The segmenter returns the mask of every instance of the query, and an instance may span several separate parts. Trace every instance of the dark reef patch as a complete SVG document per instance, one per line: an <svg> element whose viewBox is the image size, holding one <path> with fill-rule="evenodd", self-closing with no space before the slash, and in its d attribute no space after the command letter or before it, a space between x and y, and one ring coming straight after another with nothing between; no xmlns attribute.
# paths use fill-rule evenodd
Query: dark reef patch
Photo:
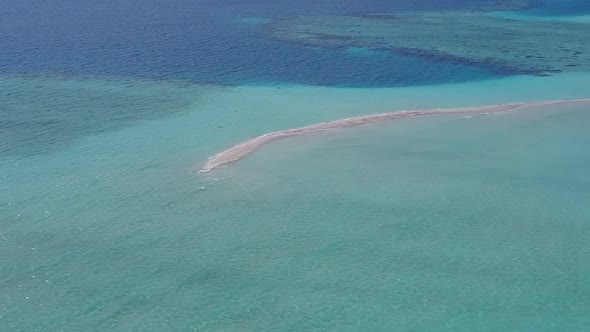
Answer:
<svg viewBox="0 0 590 332"><path fill-rule="evenodd" d="M590 51L590 37L587 24L567 22L536 21L532 22L493 17L474 11L460 11L429 11L397 12L393 14L369 14L346 16L303 16L279 20L268 25L265 31L272 38L328 48L361 47L443 62L454 63L480 68L499 74L540 74L575 70L590 71L590 58L577 56Z"/></svg>

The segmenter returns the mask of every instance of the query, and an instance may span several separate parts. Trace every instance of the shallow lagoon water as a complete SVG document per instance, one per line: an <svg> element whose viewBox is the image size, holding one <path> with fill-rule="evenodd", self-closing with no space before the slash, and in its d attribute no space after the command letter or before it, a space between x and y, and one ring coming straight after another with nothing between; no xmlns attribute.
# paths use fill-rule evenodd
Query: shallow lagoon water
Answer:
<svg viewBox="0 0 590 332"><path fill-rule="evenodd" d="M316 309L309 317L332 317L333 321L323 326L337 329L490 331L495 330L582 330L588 322L585 317L589 289L585 285L589 251L584 243L588 230L588 184L582 174L590 161L578 142L584 139L588 107L559 110L540 110L474 117L446 116L427 119L414 118L407 121L298 138L277 143L229 172L235 176L226 182L236 186L235 193L243 193L247 203L250 192L262 193L271 206L281 201L286 204L280 212L268 211L271 224L265 223L260 228L277 229L278 234L291 234L290 243L300 244L294 259L280 265L292 275L288 280L297 284L296 296L304 294L309 307Z"/></svg>
<svg viewBox="0 0 590 332"><path fill-rule="evenodd" d="M203 330L366 329L493 330L521 324L525 328L582 330L588 290L583 283L588 252L583 244L587 230L587 185L582 178L588 162L583 151L585 110L552 109L464 119L453 117L418 119L298 138L274 144L239 163L203 176L189 170L217 150L263 132L359 114L400 109L477 105L526 100L585 97L587 74L565 74L552 77L520 77L471 83L406 88L362 89L301 86L223 88L175 107L166 118L141 121L113 130L81 136L49 154L2 155L1 217L2 275L1 327L7 330L25 331L82 330ZM158 88L141 82L128 82L138 93L186 96L191 87ZM121 85L106 81L91 83L103 92ZM90 83L70 79L68 91Z"/></svg>
<svg viewBox="0 0 590 332"><path fill-rule="evenodd" d="M257 29L270 19L304 13L333 14L400 9L432 9L430 1L395 3L350 1L270 4L235 1L223 9L182 0L170 6L148 1L142 5L80 2L74 7L30 0L2 4L3 50L0 61L0 331L136 331L413 330L492 331L496 330L583 331L588 324L588 225L587 136L588 110L580 105L495 115L427 117L295 138L269 145L241 162L205 175L192 171L209 156L240 141L263 133L351 116L406 109L473 106L532 100L588 98L589 74L575 72L548 77L508 76L502 78L468 66L409 59L361 48L331 50L282 44L264 39ZM466 6L464 1L445 2L445 9ZM415 72L425 74L415 79L407 75ZM204 25L212 29L198 35ZM224 44L236 46L227 53Z"/></svg>
<svg viewBox="0 0 590 332"><path fill-rule="evenodd" d="M561 22L584 23L590 23L590 15L538 15L535 11L530 12L522 11L499 11L495 12L490 12L489 15L500 18L512 19L516 20L535 21L554 21Z"/></svg>

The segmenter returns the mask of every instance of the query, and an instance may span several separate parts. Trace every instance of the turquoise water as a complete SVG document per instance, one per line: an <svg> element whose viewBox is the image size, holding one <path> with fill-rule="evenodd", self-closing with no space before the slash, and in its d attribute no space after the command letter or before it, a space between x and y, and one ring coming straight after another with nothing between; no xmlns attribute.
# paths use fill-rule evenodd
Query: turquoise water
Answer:
<svg viewBox="0 0 590 332"><path fill-rule="evenodd" d="M531 8L524 10L492 11L490 14L496 17L511 19L533 21L551 21L577 23L590 23L590 3L586 1L568 0L544 0L540 2L540 6L535 6Z"/></svg>
<svg viewBox="0 0 590 332"><path fill-rule="evenodd" d="M498 11L489 13L489 15L495 17L518 20L537 21L550 21L559 22L582 23L590 23L590 14L572 15L540 15L533 11L529 12L525 11Z"/></svg>
<svg viewBox="0 0 590 332"><path fill-rule="evenodd" d="M586 283L590 253L587 245L589 184L584 175L590 160L578 142L587 140L584 122L588 120L588 106L528 113L481 116L463 120L460 116L420 119L279 142L236 168L234 177L226 182L236 188L231 201L251 205L250 196L262 196L269 206L282 206L279 212L264 205L253 208L267 217L255 223L271 244L267 249L249 242L244 251L253 252L268 279L280 281L276 291L289 299L269 309L277 316L297 310L307 318L306 323L288 320L270 328L284 330L302 326L309 329L430 331L569 330L583 331L589 322L586 314L590 290ZM272 250L286 243L289 250L286 254Z"/></svg>
<svg viewBox="0 0 590 332"><path fill-rule="evenodd" d="M273 21L298 15L359 15L403 10L464 9L494 10L527 7L528 1L332 1L276 2L238 0L225 3L180 0L170 4L156 1L54 2L8 0L0 6L0 43L0 165L0 331L544 331L585 331L590 324L589 247L590 221L587 141L588 104L563 105L496 114L425 117L292 138L268 145L240 162L203 174L194 172L212 155L243 140L272 131L365 114L399 110L488 105L508 102L588 97L590 74L575 71L540 77L478 69L467 63L398 55L373 47L326 48L280 42L265 36L265 26ZM555 3L540 8L538 15L584 13L582 5L569 2L567 6Z"/></svg>
<svg viewBox="0 0 590 332"><path fill-rule="evenodd" d="M3 154L0 163L2 208L0 212L1 282L0 325L6 331L153 330L455 330L584 330L589 291L584 281L588 272L588 183L583 175L590 161L585 153L587 106L564 107L487 116L415 118L392 123L295 138L271 145L239 163L202 176L190 171L209 155L238 141L263 132L352 115L398 109L476 105L522 100L583 97L588 76L581 73L542 78L525 76L499 80L409 88L356 89L301 86L217 88L135 81L70 80L52 84L54 97L103 94L82 106L99 107L106 98L115 104L123 86L129 95L150 96L151 109L166 113L166 118L131 119L128 125L65 140L49 153ZM24 107L23 100L33 96L36 90L4 99L4 107ZM11 78L11 86L36 86L49 81ZM40 113L44 105L27 105Z"/></svg>

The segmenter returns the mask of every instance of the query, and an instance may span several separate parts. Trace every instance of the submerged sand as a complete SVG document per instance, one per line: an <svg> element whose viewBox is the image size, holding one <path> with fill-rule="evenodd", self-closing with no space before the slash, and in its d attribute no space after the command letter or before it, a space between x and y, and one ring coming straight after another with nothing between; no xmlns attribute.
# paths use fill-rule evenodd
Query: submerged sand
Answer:
<svg viewBox="0 0 590 332"><path fill-rule="evenodd" d="M207 162L200 168L199 172L203 173L208 172L220 166L235 162L245 157L256 150L265 145L284 138L335 129L352 127L415 116L426 115L473 113L503 112L537 106L584 102L590 102L590 98L586 99L566 99L530 102L520 102L487 106L459 108L416 110L408 110L366 115L355 117L347 118L284 130L267 133L242 142L209 158Z"/></svg>

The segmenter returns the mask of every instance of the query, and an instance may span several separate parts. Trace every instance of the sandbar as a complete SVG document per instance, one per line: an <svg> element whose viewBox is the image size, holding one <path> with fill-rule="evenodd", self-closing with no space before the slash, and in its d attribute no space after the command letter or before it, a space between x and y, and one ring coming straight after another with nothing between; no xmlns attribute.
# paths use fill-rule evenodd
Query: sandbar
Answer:
<svg viewBox="0 0 590 332"><path fill-rule="evenodd" d="M484 106L457 108L437 109L415 110L406 110L374 114L346 118L289 129L272 132L261 135L242 142L209 158L205 164L200 167L199 173L207 173L218 167L235 162L247 156L256 150L272 142L293 136L343 128L353 127L416 116L427 115L474 113L506 112L529 107L558 104L586 102L590 102L590 98L585 99L565 99L541 101L521 102Z"/></svg>

